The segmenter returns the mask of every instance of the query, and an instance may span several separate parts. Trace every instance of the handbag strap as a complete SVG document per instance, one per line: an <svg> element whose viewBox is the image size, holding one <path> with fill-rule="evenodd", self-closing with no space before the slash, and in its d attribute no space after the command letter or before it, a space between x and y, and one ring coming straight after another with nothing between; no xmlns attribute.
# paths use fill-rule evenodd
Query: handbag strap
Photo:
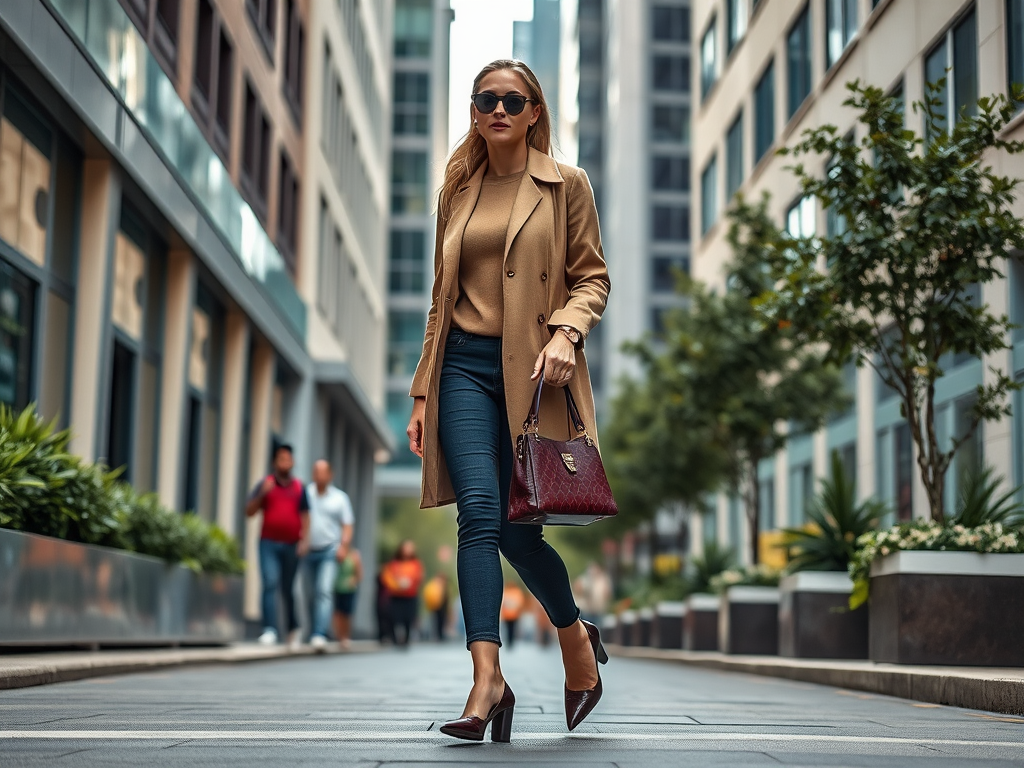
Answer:
<svg viewBox="0 0 1024 768"><path fill-rule="evenodd" d="M523 425L524 433L531 430L535 432L539 431L539 417L541 396L544 384L544 377L542 372L530 410ZM565 396L567 405L567 411L572 423L578 434L587 435L587 429L581 417L573 396L568 385L562 387Z"/></svg>

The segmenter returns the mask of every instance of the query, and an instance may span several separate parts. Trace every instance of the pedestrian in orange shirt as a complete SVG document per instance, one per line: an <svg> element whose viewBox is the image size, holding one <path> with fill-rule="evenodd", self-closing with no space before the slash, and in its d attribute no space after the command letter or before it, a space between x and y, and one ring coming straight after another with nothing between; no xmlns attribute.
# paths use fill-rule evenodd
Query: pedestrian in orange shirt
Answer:
<svg viewBox="0 0 1024 768"><path fill-rule="evenodd" d="M386 564L383 571L383 582L391 598L391 612L395 630L401 627L405 630L401 637L395 632L396 644L403 647L408 646L417 615L419 591L424 577L424 570L421 562L416 556L415 544L410 540L405 540L399 547L391 561Z"/></svg>
<svg viewBox="0 0 1024 768"><path fill-rule="evenodd" d="M511 651L515 643L517 623L522 614L525 607L525 595L522 589L513 583L509 583L504 586L501 605L501 618L506 627L508 647Z"/></svg>

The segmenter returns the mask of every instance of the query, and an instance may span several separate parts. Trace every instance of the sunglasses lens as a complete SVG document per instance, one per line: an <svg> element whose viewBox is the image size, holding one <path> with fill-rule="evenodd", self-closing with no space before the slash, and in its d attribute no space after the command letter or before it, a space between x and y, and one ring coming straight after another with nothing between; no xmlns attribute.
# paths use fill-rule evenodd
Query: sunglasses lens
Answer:
<svg viewBox="0 0 1024 768"><path fill-rule="evenodd" d="M499 100L496 95L488 93L482 93L474 96L473 100L476 107L479 111L485 114L491 113L497 106Z"/></svg>
<svg viewBox="0 0 1024 768"><path fill-rule="evenodd" d="M526 101L522 96L510 95L506 95L503 100L506 111L511 115L518 115L524 110Z"/></svg>

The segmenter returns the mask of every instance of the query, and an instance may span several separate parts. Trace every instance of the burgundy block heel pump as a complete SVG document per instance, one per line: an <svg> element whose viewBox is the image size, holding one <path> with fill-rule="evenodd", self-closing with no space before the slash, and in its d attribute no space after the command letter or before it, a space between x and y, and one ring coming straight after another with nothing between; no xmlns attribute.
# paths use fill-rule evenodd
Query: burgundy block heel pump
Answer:
<svg viewBox="0 0 1024 768"><path fill-rule="evenodd" d="M493 742L502 743L510 743L515 697L506 682L501 699L492 707L486 718L474 716L460 718L444 724L439 730L446 735L461 739L475 741L482 741L488 725L491 724L491 738Z"/></svg>

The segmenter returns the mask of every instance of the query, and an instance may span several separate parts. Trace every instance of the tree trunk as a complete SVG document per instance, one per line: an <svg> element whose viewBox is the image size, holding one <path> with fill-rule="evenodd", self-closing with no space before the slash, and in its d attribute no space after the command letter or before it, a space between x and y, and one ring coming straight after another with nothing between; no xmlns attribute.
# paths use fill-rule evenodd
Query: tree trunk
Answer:
<svg viewBox="0 0 1024 768"><path fill-rule="evenodd" d="M750 530L751 562L756 566L759 562L759 544L760 490L757 473L757 469L759 465L759 459L750 459L751 468L748 472L748 479L747 490L745 494L746 513Z"/></svg>

